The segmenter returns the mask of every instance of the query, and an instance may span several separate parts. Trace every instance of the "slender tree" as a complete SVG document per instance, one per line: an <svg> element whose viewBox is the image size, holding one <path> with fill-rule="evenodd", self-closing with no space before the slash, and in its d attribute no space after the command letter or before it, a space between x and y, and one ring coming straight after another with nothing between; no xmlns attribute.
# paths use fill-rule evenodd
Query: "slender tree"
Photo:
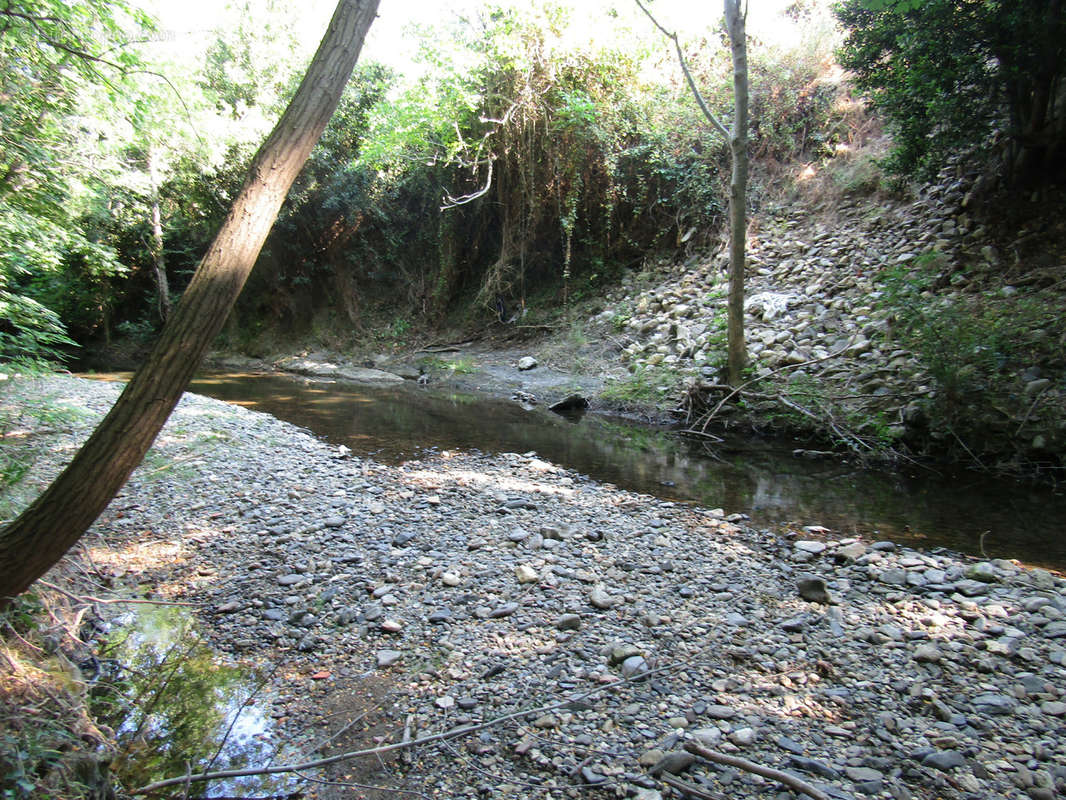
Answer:
<svg viewBox="0 0 1066 800"><path fill-rule="evenodd" d="M4 606L53 566L94 522L141 461L181 397L212 340L217 335L242 288L291 185L326 126L353 71L366 33L376 14L378 0L340 0L329 27L291 103L252 161L243 187L176 309L168 320L146 362L129 383L119 399L69 465L38 499L0 534L0 607Z"/></svg>
<svg viewBox="0 0 1066 800"><path fill-rule="evenodd" d="M641 0L635 1L659 30L673 42L685 79L702 113L713 126L729 143L732 168L730 190L730 204L729 290L727 301L727 382L733 386L739 385L747 359L744 332L744 308L746 253L746 192L748 176L748 114L749 100L746 37L747 2L741 11L741 0L724 0L725 23L731 46L734 82L734 114L732 131L728 129L712 112L703 97L688 67L677 33L663 27Z"/></svg>
<svg viewBox="0 0 1066 800"><path fill-rule="evenodd" d="M732 168L730 188L730 274L728 298L727 357L728 383L736 387L743 381L742 372L748 360L744 334L744 308L746 257L746 193L748 177L748 109L749 103L746 37L746 8L741 12L741 0L724 0L725 20L731 46L734 90L734 113L733 128L729 136Z"/></svg>

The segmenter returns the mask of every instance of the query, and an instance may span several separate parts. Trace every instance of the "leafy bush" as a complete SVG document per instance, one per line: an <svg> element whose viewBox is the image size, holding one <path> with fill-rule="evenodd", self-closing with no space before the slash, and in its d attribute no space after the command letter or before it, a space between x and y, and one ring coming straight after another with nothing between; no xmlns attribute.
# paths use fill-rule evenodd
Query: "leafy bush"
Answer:
<svg viewBox="0 0 1066 800"><path fill-rule="evenodd" d="M945 296L934 291L943 265L939 256L931 252L920 257L911 267L899 266L882 272L881 279L884 289L882 301L895 315L894 333L901 344L911 350L925 366L937 387L936 407L950 425L1003 397L1022 403L1018 397L1020 373L1034 367L1050 372L1061 371L1066 363L1066 347L1047 332L1058 330L1057 300L1034 293L1009 293L985 291L967 293L957 290Z"/></svg>
<svg viewBox="0 0 1066 800"><path fill-rule="evenodd" d="M842 0L835 9L848 37L839 54L842 65L853 72L859 85L895 125L895 150L888 164L897 171L935 173L948 154L964 148L978 148L990 156L1000 132L1007 133L1010 164L1034 179L1047 180L1054 175L1054 159L1059 158L1065 129L1059 87L1066 69L1066 19L1057 0L1017 0L991 3L984 0Z"/></svg>
<svg viewBox="0 0 1066 800"><path fill-rule="evenodd" d="M60 361L66 358L62 348L76 347L76 343L70 339L59 317L55 312L32 299L0 289L0 360Z"/></svg>

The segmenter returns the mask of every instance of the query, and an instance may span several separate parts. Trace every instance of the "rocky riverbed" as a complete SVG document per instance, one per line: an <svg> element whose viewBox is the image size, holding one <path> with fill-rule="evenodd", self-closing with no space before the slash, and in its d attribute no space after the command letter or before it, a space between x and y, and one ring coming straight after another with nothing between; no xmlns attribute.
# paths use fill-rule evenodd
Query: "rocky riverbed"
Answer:
<svg viewBox="0 0 1066 800"><path fill-rule="evenodd" d="M674 773L711 798L795 797L778 783L738 769L698 762L680 753L686 740L790 772L833 798L1052 798L1066 791L1066 579L1044 570L849 539L814 526L783 536L746 526L742 509L707 509L666 502L595 483L528 453L496 456L448 453L394 467L360 459L269 416L192 395L184 399L146 461L83 541L97 577L124 591L196 604L203 631L225 657L277 666L272 713L288 736L330 741L320 752L412 739L540 708L453 739L419 745L404 757L331 768L325 778L383 789L312 788L321 795L383 797L526 798L679 796L663 779ZM115 385L56 378L6 384L5 399L30 407L46 395L86 410L72 431L47 433L49 448L26 481L28 491L49 478L118 394ZM347 702L372 686L374 701Z"/></svg>

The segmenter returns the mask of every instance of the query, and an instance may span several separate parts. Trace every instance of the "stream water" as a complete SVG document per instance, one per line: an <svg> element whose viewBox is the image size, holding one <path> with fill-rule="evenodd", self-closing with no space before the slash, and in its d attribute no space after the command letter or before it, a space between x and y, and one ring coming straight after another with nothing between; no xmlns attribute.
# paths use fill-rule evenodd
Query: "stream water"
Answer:
<svg viewBox="0 0 1066 800"><path fill-rule="evenodd" d="M156 780L204 771L239 770L264 764L297 752L281 738L268 711L273 690L269 674L261 674L258 667L232 664L219 656L201 636L190 612L182 607L137 605L111 622L111 630L97 646L99 673L94 681L91 701L95 718L115 729L117 750L111 766L130 789ZM208 797L270 795L284 796L300 787L300 781L289 774L270 776L248 776L215 781L193 795Z"/></svg>
<svg viewBox="0 0 1066 800"><path fill-rule="evenodd" d="M191 391L261 410L308 429L329 442L348 446L355 454L395 463L434 449L475 449L486 453L535 451L542 457L601 481L639 492L749 514L756 525L770 527L826 526L837 536L860 536L869 541L884 539L993 557L1016 558L1028 564L1066 569L1066 496L1044 487L993 479L984 475L962 471L948 474L918 468L908 472L862 470L831 460L811 460L793 457L791 449L750 440L711 447L687 441L665 430L593 414L568 419L538 407L528 410L513 402L406 384L382 388L260 374L207 374L194 381Z"/></svg>

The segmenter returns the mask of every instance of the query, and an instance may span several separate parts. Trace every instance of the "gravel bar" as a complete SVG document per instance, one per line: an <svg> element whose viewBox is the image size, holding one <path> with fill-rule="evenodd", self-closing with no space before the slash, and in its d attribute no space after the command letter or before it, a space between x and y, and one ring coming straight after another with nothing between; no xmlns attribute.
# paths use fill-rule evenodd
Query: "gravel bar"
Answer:
<svg viewBox="0 0 1066 800"><path fill-rule="evenodd" d="M845 538L816 527L783 535L746 526L742 509L706 509L627 492L548 463L533 454L441 454L393 467L365 460L268 415L187 394L149 456L84 540L94 565L117 589L149 586L154 596L197 603L202 630L225 657L279 666L272 714L288 734L323 739L348 724L343 699L370 685L378 687L377 742L415 738L562 701L567 703L392 759L375 780L390 790L380 795L464 798L679 797L660 777L669 772L712 798L792 798L800 795L761 775L695 759L683 749L687 741L791 773L833 798L1054 798L1066 792L1066 579L1042 569ZM118 394L117 385L65 377L5 382L5 399L32 405L46 395L85 410L72 430L49 434L51 447L28 481L39 488L67 458Z"/></svg>

